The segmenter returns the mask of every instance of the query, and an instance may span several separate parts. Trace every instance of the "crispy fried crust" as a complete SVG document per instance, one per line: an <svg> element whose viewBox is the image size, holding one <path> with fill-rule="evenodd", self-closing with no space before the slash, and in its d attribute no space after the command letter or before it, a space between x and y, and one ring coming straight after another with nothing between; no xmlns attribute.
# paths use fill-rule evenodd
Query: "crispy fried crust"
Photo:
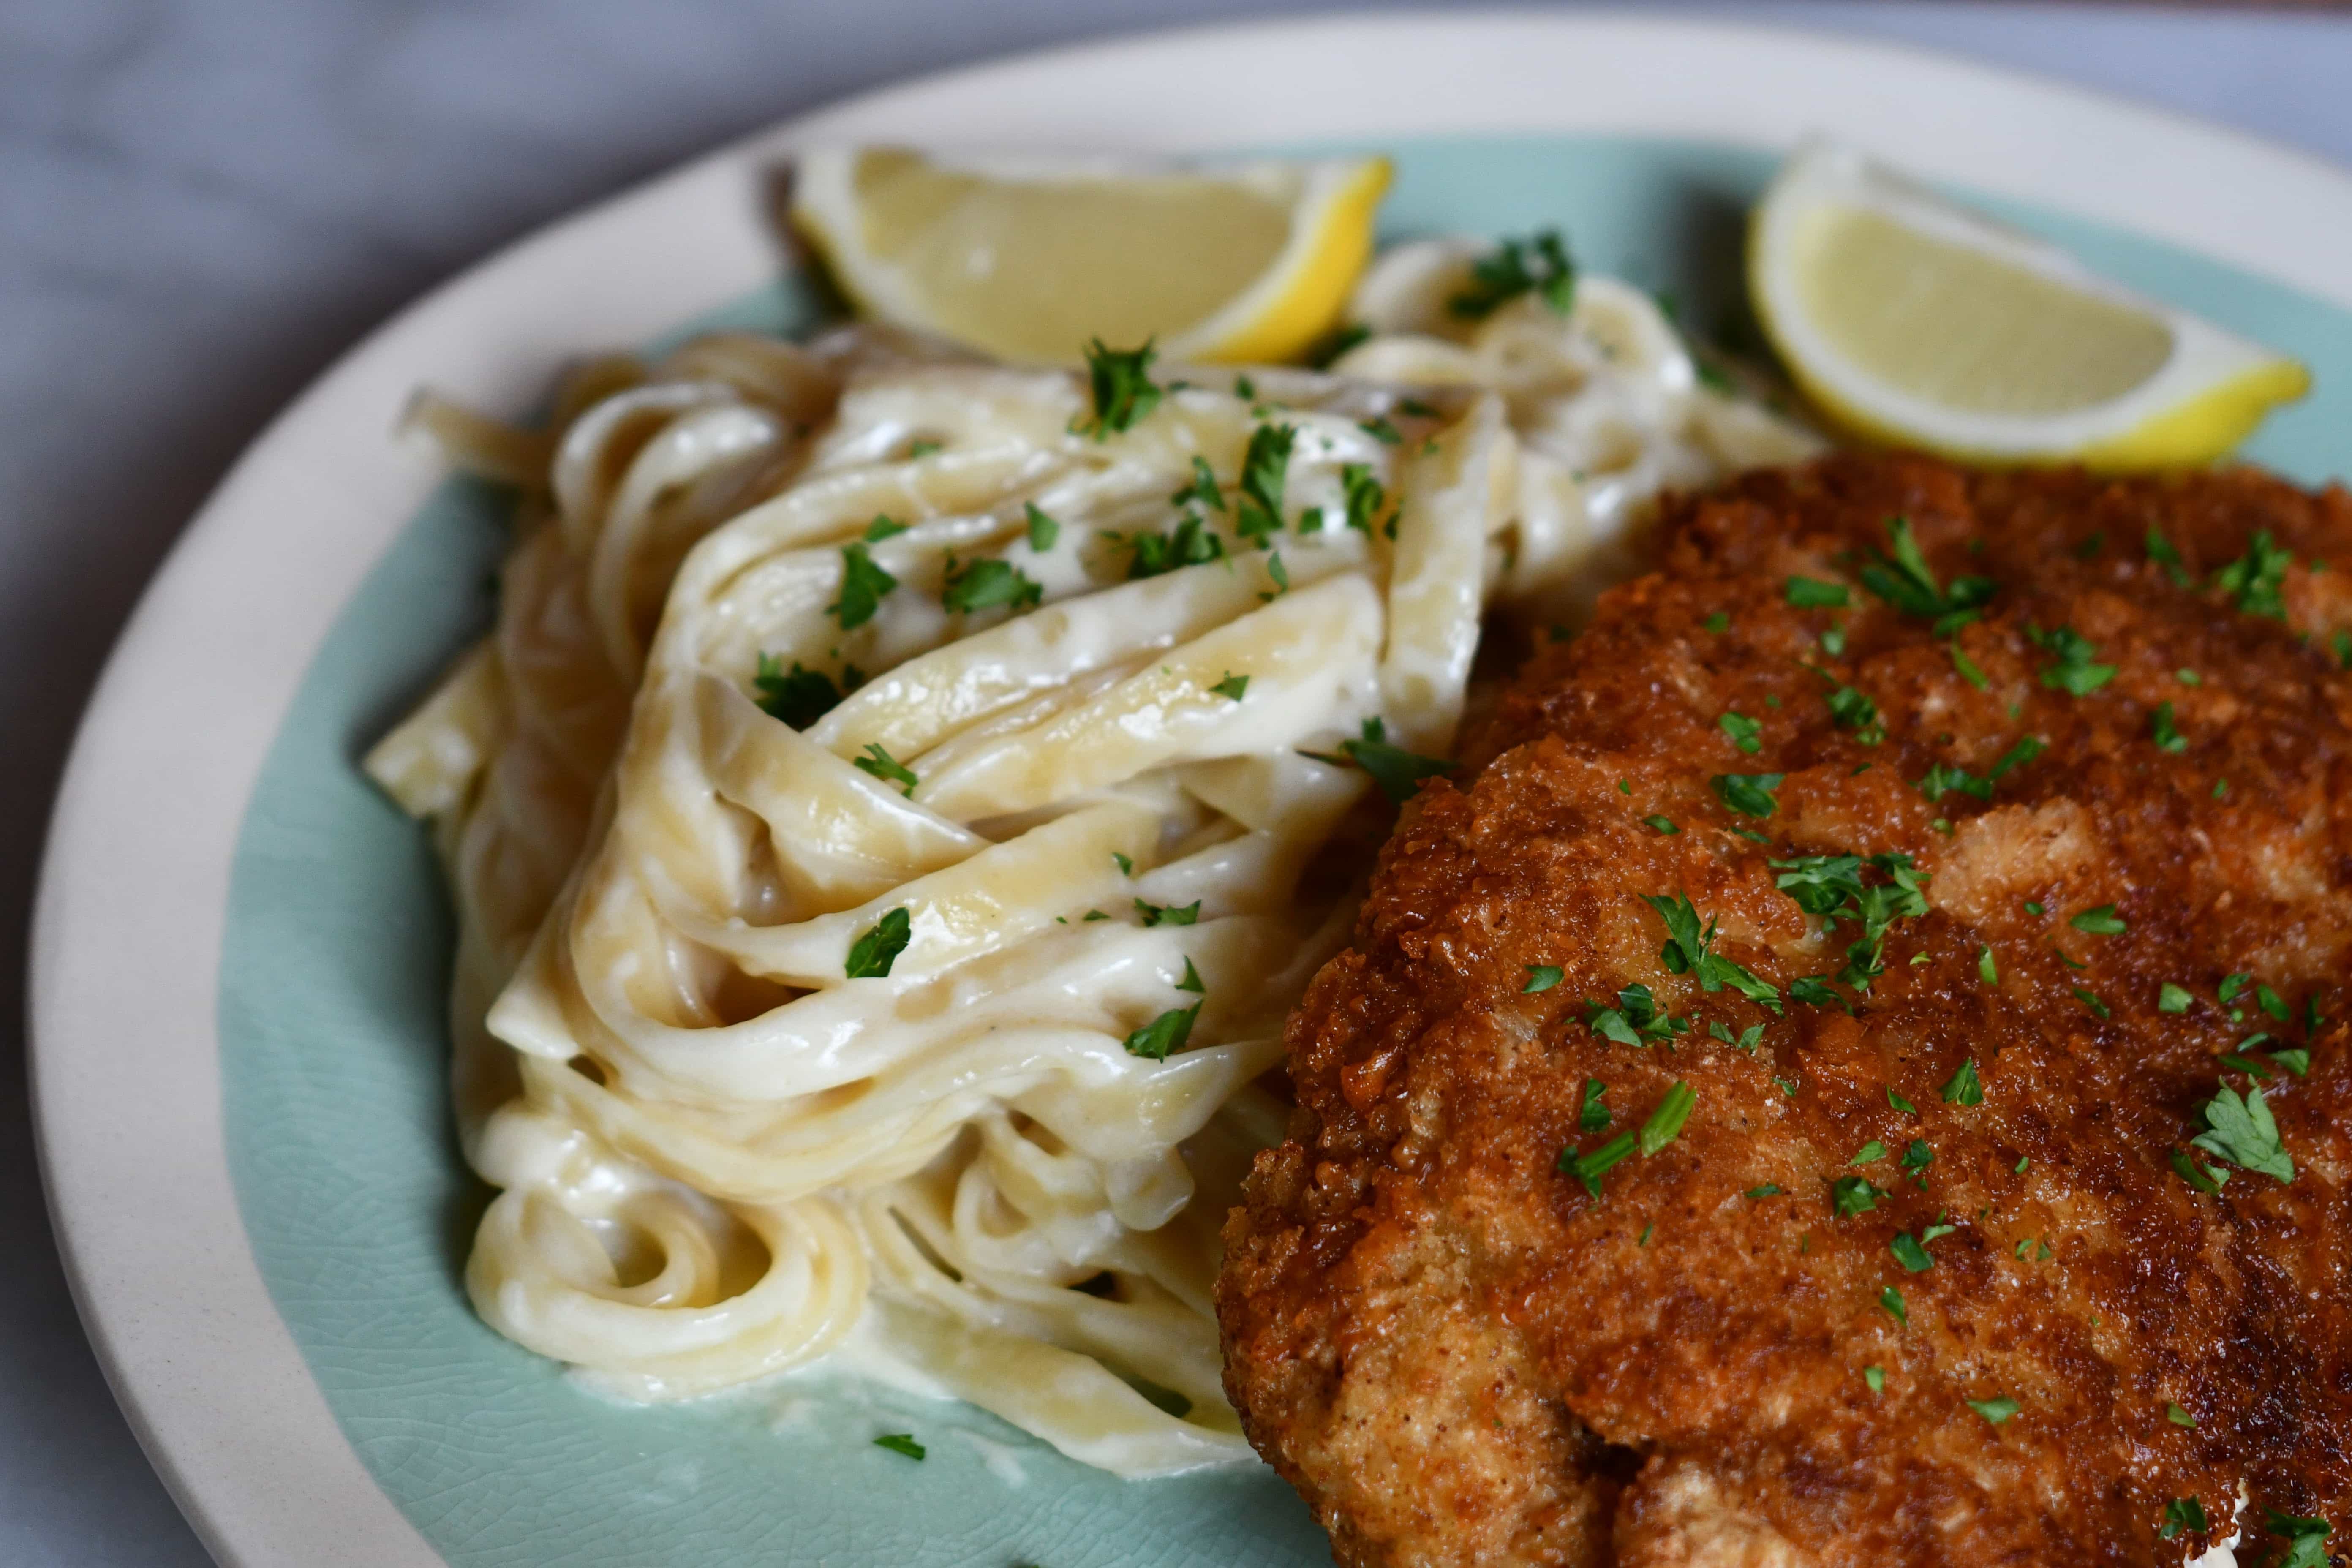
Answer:
<svg viewBox="0 0 2352 1568"><path fill-rule="evenodd" d="M1475 782L1425 788L1387 846L1352 948L1322 971L1287 1031L1299 1105L1289 1142L1259 1157L1218 1288L1230 1393L1255 1444L1319 1513L1342 1563L1825 1564L2155 1563L2201 1551L2205 1537L2158 1538L2168 1500L2195 1497L2223 1534L2242 1477L2259 1508L2352 1521L2351 1208L2352 687L2328 649L2352 620L2352 497L2306 494L2251 472L2116 482L2071 474L1970 474L1923 459L1843 457L1675 504L1665 521L1666 569L1608 595L1585 634L1538 657L1470 742ZM1715 949L1775 985L1839 972L1855 924L1828 933L1775 883L1772 857L1892 850L1930 873L1927 914L1893 922L1880 976L1855 1012L1789 1001L1785 1016L1661 963L1666 927L1641 896L1684 892L1722 929ZM2306 1079L2269 1062L2268 1101L2296 1168L2291 1183L2232 1166L2218 1196L2198 1192L2170 1167L2217 1088L2261 1081L2215 1060L2258 1030L2311 1051ZM1979 572L2000 584L1981 619L1944 636L1858 585L1894 515L1907 516L1940 581ZM2226 589L2179 586L2143 543L2156 528L2198 584L2264 529L2294 553L2280 620L2240 610ZM1585 1188L1554 1162L1641 1123L1678 1079L1697 1096L1678 1138ZM1604 1039L1584 1019L1637 983L1693 1026L1668 1047ZM2084 696L2043 682L2057 658L2030 634L2071 626L2116 673ZM1940 763L1982 776L2025 735L2049 744L1979 799L1916 786ZM1709 784L1723 774L1784 773L1769 819L1735 816ZM1847 684L1875 700L1883 740L1836 721L1826 697ZM2294 1021L2213 999L2235 973L2273 987ZM1849 610L1791 607L1791 574L1853 585ZM1873 1210L1838 1215L1830 1184L1854 1174L1885 1191ZM1607 1131L1578 1129L1587 1079L1606 1083ZM1980 1105L1943 1098L1964 1060L1981 1076ZM1916 1273L1889 1249L1944 1224ZM2112 903L2127 930L2098 935L2071 918ZM1717 723L1727 710L1758 721L1752 755ZM2166 702L2186 746L2160 748L2153 714ZM2197 998L2184 1014L2158 1010L2168 981ZM1763 1024L1752 1055L1714 1037ZM1533 965L1563 970L1555 988L1528 993ZM1933 1150L1924 1173L1899 1163L1915 1140Z"/></svg>

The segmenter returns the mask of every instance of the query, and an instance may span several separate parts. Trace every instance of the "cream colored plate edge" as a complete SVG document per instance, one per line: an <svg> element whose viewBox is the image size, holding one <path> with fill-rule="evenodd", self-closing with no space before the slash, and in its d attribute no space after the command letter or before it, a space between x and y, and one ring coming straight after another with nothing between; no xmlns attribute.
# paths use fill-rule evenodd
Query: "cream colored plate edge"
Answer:
<svg viewBox="0 0 2352 1568"><path fill-rule="evenodd" d="M440 477L429 459L388 439L403 399L425 381L490 407L522 408L561 361L586 347L634 343L758 285L778 266L766 214L772 168L795 146L868 139L999 149L1194 150L1317 139L1520 132L1648 133L1786 148L1816 131L1851 139L1901 166L2139 230L2352 306L2352 180L2325 163L2236 134L2077 89L1905 47L1717 23L1603 16L1459 15L1341 18L1193 30L1021 57L865 95L728 148L535 235L428 296L362 342L288 409L234 468L174 551L122 637L86 717L59 795L37 909L31 1004L37 1125L53 1215L83 1318L146 1449L206 1542L226 1564L433 1564L440 1560L383 1496L344 1440L268 1298L247 1247L225 1163L214 1017L227 870L245 802L304 669L353 586Z"/></svg>

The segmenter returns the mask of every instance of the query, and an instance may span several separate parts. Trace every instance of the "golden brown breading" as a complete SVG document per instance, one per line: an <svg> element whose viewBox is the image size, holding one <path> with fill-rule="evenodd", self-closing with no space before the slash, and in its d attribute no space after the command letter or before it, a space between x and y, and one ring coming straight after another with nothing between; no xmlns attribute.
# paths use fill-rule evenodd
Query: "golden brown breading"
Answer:
<svg viewBox="0 0 2352 1568"><path fill-rule="evenodd" d="M1219 1296L1231 1394L1259 1449L1307 1496L1349 1564L2139 1564L2179 1560L2227 1532L2242 1478L2252 1492L2246 1558L2284 1548L2261 1510L2343 1520L2332 1547L2352 1547L2352 692L2333 635L2352 626L2352 501L2238 471L2168 480L1965 472L1919 458L1841 457L1673 506L1664 570L1606 595L1590 629L1538 658L1470 743L1475 782L1430 785L1402 815L1349 950L1318 977L1287 1034L1300 1109L1228 1224ZM2262 1090L2294 1166L2289 1182L2189 1146L2219 1087ZM1975 620L1904 612L1861 585L1906 517L1948 606L1970 574L1999 584ZM1906 855L1927 879L1925 913L1904 913L1899 860L1848 868L1842 913L1808 913L1775 860ZM1680 1135L1597 1176L1598 1196L1556 1162L1645 1125L1678 1082L1696 1097ZM1669 969L1658 899L1683 896L1719 931L1709 950L1776 991L1769 1007L1719 963ZM1734 812L1710 780L1777 773L1769 817ZM1885 903L1881 974L1856 985L1864 900ZM1792 606L1791 575L1847 586L1848 608ZM2270 616L2256 531L2294 554ZM2158 1539L2173 1499L2198 1499L2213 1528ZM1641 986L1684 1032L1643 1039ZM1580 1127L1591 1081L1612 1120ZM1840 1001L1792 997L1810 976Z"/></svg>

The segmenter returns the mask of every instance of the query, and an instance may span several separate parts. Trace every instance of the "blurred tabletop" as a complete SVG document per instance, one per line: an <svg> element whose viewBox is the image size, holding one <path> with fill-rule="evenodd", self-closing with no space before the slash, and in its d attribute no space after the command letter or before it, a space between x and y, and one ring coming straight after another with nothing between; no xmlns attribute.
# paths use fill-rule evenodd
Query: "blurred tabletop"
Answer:
<svg viewBox="0 0 2352 1568"><path fill-rule="evenodd" d="M38 1187L21 1068L25 927L47 806L75 720L110 641L165 548L229 463L283 403L368 328L414 297L533 226L718 142L843 95L906 76L1031 47L1187 23L1339 7L1255 0L5 0L0 8L0 1563L178 1568L208 1560L139 1451L82 1335L59 1270ZM2352 11L1756 0L1682 10L1912 41L2138 98L2232 124L2352 165Z"/></svg>

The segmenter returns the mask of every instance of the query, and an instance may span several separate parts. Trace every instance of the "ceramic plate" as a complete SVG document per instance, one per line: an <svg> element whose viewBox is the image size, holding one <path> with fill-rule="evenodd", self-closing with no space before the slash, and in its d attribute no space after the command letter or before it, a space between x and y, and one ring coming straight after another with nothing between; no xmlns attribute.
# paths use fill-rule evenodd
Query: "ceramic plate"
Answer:
<svg viewBox="0 0 2352 1568"><path fill-rule="evenodd" d="M59 803L39 906L33 972L37 1106L52 1205L85 1319L147 1449L209 1545L228 1564L818 1563L1290 1564L1328 1560L1304 1508L1264 1469L1125 1483L1087 1469L991 1417L813 1377L696 1405L641 1411L601 1402L474 1320L457 1275L483 1192L457 1165L444 1106L441 1010L451 927L424 836L360 779L354 759L488 616L481 583L503 540L495 501L389 437L403 399L425 382L488 408L524 410L566 357L719 322L790 331L812 319L770 223L775 175L796 146L860 139L1000 149L1386 150L1398 160L1388 235L1562 226L1587 264L1675 294L1702 326L1735 298L1740 214L1782 152L1813 131L1847 138L2074 247L2102 270L2310 361L2319 391L2263 429L2252 455L2306 482L2337 472L2352 409L2352 178L2250 139L2037 81L1899 48L1780 32L1607 16L1347 19L1188 33L1025 58L877 93L756 137L540 234L436 292L362 342L276 422L198 516L128 628L86 720ZM869 1445L873 1432L917 1429L930 1447L920 1467Z"/></svg>

